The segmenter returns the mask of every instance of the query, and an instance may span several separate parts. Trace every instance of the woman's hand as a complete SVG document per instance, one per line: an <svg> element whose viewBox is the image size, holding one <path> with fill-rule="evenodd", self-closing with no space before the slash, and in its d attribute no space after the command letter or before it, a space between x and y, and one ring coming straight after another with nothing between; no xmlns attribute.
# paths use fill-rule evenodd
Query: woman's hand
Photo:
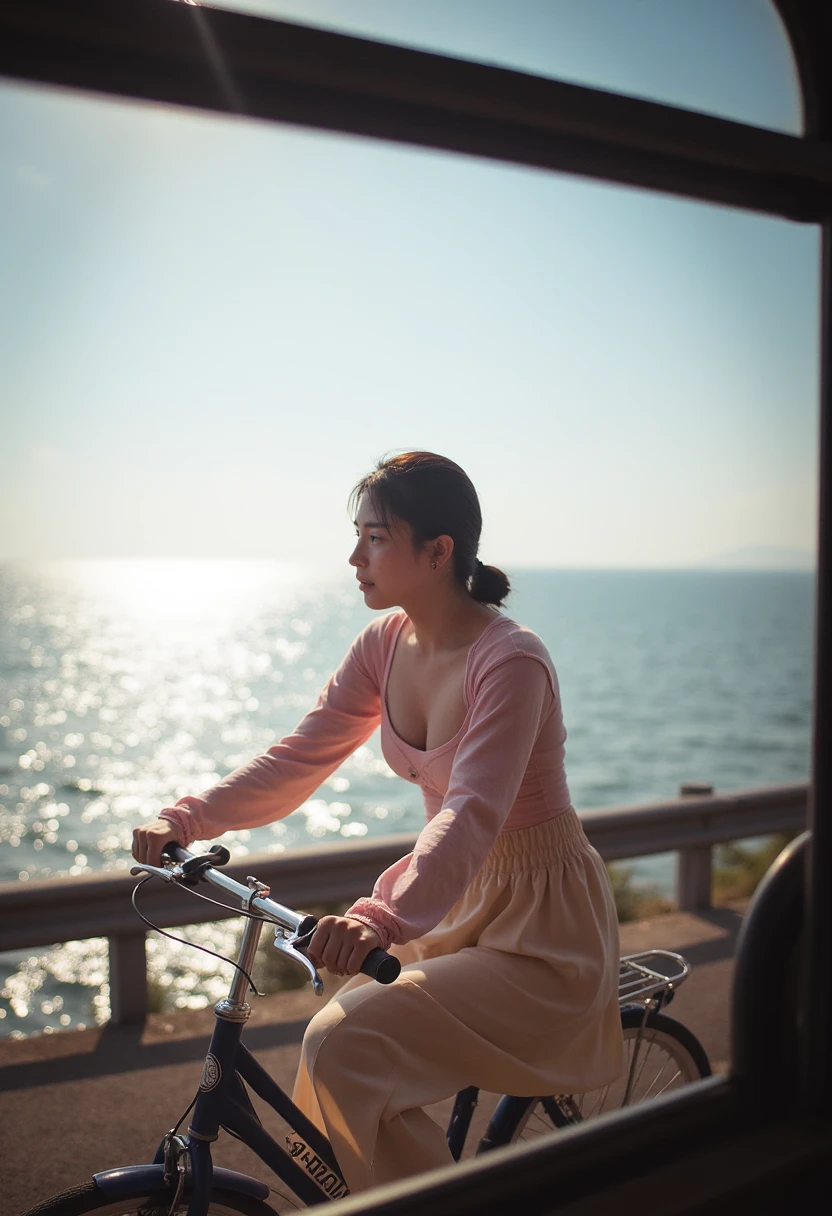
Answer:
<svg viewBox="0 0 832 1216"><path fill-rule="evenodd" d="M325 916L319 922L306 951L307 956L316 967L323 967L332 974L353 976L359 973L362 964L371 950L382 945L378 936L371 928L361 922L344 917L334 916Z"/></svg>
<svg viewBox="0 0 832 1216"><path fill-rule="evenodd" d="M134 858L141 864L153 865L157 867L161 865L161 853L165 845L173 841L178 843L178 835L176 826L167 820L161 819L152 823L134 828L132 852Z"/></svg>

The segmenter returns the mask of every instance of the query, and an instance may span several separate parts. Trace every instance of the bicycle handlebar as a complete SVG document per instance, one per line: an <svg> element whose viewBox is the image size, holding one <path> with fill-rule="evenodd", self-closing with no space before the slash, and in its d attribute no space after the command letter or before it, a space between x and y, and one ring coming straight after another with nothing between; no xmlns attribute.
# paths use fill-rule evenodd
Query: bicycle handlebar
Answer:
<svg viewBox="0 0 832 1216"><path fill-rule="evenodd" d="M224 856L220 855L216 861L198 868L198 877L225 891L238 899L246 910L253 909L282 928L297 934L303 925L305 931L309 926L304 924L309 918L285 907L265 895L257 894L257 888L245 886L216 869L217 865L225 864L230 857L227 850L223 850ZM172 842L163 849L163 858L170 857L184 867L190 862L207 860L211 853L200 855L193 854L181 846Z"/></svg>
<svg viewBox="0 0 832 1216"><path fill-rule="evenodd" d="M284 953L303 955L298 961L310 968L311 964L305 956L304 946L308 945L317 923L314 917L297 913L272 900L268 894L268 888L251 878L251 886L245 886L217 870L215 866L225 864L231 856L222 846L214 846L208 854L196 855L172 841L163 850L163 860L169 858L178 864L179 873L175 874L172 869L145 865L134 867L131 872L145 871L166 881L195 882L205 880L241 901L243 910L254 910L284 931L295 935L284 945ZM362 973L382 984L389 984L397 978L401 969L400 961L381 948L374 948L367 955L360 969ZM207 861L215 851L216 859Z"/></svg>

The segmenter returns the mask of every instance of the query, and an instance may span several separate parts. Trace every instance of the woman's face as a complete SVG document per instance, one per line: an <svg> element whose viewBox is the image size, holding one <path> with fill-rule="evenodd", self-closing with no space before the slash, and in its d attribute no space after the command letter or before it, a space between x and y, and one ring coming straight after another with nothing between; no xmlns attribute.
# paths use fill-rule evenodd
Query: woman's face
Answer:
<svg viewBox="0 0 832 1216"><path fill-rule="evenodd" d="M369 607L379 609L401 606L429 590L433 573L427 548L414 551L411 527L402 520L391 518L389 527L385 527L369 495L365 493L359 503L356 521L356 545L348 561L355 569L360 588Z"/></svg>

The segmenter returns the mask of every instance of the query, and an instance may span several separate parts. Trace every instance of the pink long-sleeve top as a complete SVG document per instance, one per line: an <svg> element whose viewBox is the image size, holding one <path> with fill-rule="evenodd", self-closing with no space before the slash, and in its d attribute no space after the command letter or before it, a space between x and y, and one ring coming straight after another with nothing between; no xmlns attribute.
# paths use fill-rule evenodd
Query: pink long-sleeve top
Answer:
<svg viewBox="0 0 832 1216"><path fill-rule="evenodd" d="M394 651L407 614L400 610L374 619L360 634L296 731L198 797L187 796L160 814L177 826L182 844L214 837L227 830L259 826L285 817L302 804L337 767L381 725L382 753L397 775L422 787L427 819L412 852L387 869L377 880L371 897L359 899L346 914L373 927L385 947L420 937L441 922L479 871L498 835L552 819L571 807L564 767L565 738L557 675L547 649L534 632L498 614L474 642L468 653L463 690L466 715L457 735L440 747L421 751L396 735L387 713L386 688Z"/></svg>

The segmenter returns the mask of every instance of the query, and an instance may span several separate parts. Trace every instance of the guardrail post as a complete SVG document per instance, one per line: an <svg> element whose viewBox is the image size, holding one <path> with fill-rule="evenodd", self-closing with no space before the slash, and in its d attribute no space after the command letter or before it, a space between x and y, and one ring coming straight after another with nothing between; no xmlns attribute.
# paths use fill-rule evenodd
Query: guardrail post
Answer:
<svg viewBox="0 0 832 1216"><path fill-rule="evenodd" d="M134 1023L143 1021L148 1011L147 963L145 945L146 935L143 930L109 936L109 979L111 1014L110 1021L114 1024Z"/></svg>
<svg viewBox="0 0 832 1216"><path fill-rule="evenodd" d="M695 911L709 908L711 904L712 874L712 845L697 845L680 849L677 855L676 890L678 908L682 911ZM715 793L711 784L690 782L680 785L679 798L691 796L707 796Z"/></svg>

